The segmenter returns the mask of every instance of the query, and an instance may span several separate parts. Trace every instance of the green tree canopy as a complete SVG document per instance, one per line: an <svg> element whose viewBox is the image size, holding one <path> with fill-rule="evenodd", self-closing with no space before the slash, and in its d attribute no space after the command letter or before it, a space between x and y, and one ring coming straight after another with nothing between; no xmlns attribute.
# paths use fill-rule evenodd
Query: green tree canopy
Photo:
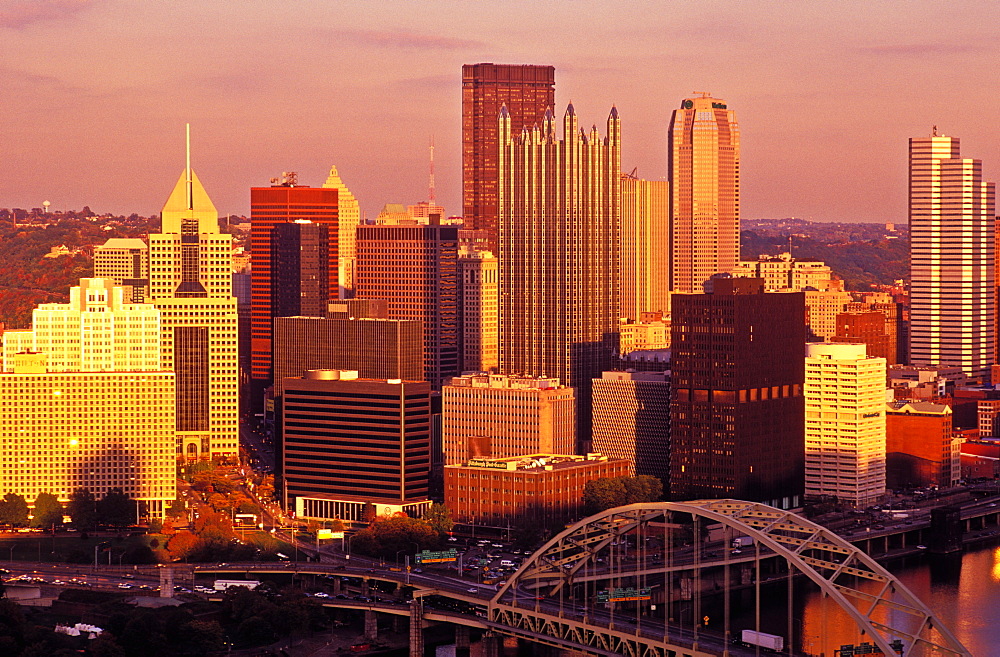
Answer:
<svg viewBox="0 0 1000 657"><path fill-rule="evenodd" d="M439 535L424 521L404 516L394 516L386 518L378 518L368 527L357 533L352 541L352 550L364 554L386 558L393 557L399 552L414 554L420 550L436 548L439 544Z"/></svg>
<svg viewBox="0 0 1000 657"><path fill-rule="evenodd" d="M616 507L635 503L652 502L658 501L662 498L663 490L662 483L658 478L647 475L641 475L636 477L627 477L601 478L589 481L585 484L583 498L586 512L592 514Z"/></svg>
<svg viewBox="0 0 1000 657"><path fill-rule="evenodd" d="M445 534L450 533L455 523L454 523L450 509L443 504L435 502L428 509L424 514L423 519L432 529L440 534Z"/></svg>
<svg viewBox="0 0 1000 657"><path fill-rule="evenodd" d="M71 496L68 507L68 512L75 526L82 528L91 528L96 525L97 515L97 501L93 493L87 488L75 489Z"/></svg>
<svg viewBox="0 0 1000 657"><path fill-rule="evenodd" d="M54 494L47 492L42 492L37 495L34 504L34 510L31 525L34 527L49 527L62 524L65 510L62 505Z"/></svg>
<svg viewBox="0 0 1000 657"><path fill-rule="evenodd" d="M115 488L109 489L104 498L97 503L97 516L100 523L118 527L125 527L135 522L137 514L136 501L128 497L121 488Z"/></svg>
<svg viewBox="0 0 1000 657"><path fill-rule="evenodd" d="M0 525L7 525L13 527L25 526L28 521L28 505L23 496L12 493L6 493L0 502Z"/></svg>

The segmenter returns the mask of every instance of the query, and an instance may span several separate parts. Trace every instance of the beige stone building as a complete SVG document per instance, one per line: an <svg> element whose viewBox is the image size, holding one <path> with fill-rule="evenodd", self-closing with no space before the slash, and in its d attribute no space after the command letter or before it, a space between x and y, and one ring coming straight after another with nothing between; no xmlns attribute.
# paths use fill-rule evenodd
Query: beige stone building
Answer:
<svg viewBox="0 0 1000 657"><path fill-rule="evenodd" d="M149 265L147 244L139 238L112 238L94 250L94 278L103 278L112 280L115 285L125 287L125 302L138 303L144 302L148 291Z"/></svg>
<svg viewBox="0 0 1000 657"><path fill-rule="evenodd" d="M558 379L535 377L522 377L482 373L454 377L442 390L442 439L445 465L463 463L469 458L505 458L534 453L569 454L575 451L576 429L575 420L576 402L574 389L560 385Z"/></svg>
<svg viewBox="0 0 1000 657"><path fill-rule="evenodd" d="M643 180L629 174L622 174L621 197L620 260L621 267L620 316L637 321L645 311L669 312L669 245L670 241L669 218L669 184L666 180L657 181Z"/></svg>

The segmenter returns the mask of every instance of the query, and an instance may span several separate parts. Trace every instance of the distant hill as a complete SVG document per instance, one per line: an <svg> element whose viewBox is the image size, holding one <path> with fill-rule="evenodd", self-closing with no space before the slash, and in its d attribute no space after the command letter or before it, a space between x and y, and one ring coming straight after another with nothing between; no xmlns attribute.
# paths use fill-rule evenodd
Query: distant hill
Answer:
<svg viewBox="0 0 1000 657"><path fill-rule="evenodd" d="M8 329L30 327L31 312L40 303L67 301L69 288L78 283L80 278L93 276L92 249L113 237L137 237L148 233L148 220L144 217L97 217L90 213L45 214L0 209L0 319ZM46 258L52 247L65 245L72 254ZM17 226L13 223L17 215Z"/></svg>
<svg viewBox="0 0 1000 657"><path fill-rule="evenodd" d="M793 220L744 221L741 236L741 259L754 260L761 255L774 255L789 251L789 235L792 239L791 251L795 259L824 261L838 276L844 279L847 290L867 291L874 285L886 285L909 277L909 237L905 226L891 232L882 224L817 223Z"/></svg>

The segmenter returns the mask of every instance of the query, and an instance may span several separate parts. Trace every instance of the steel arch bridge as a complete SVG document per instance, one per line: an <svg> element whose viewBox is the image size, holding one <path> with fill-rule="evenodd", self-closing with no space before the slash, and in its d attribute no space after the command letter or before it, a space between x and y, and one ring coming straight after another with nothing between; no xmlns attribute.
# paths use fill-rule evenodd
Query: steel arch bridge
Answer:
<svg viewBox="0 0 1000 657"><path fill-rule="evenodd" d="M818 587L822 595L824 624L828 599L853 622L859 635L889 656L937 655L971 657L970 653L916 596L871 558L827 529L790 512L758 503L735 500L703 500L638 504L606 510L567 527L527 559L488 603L488 624L502 632L599 654L659 657L746 654L731 645L735 630L730 625L730 590L739 587L755 590L755 623L750 629L760 630L762 563L770 564L779 579L787 579L787 601L768 592L764 605L787 604L786 654L793 655L793 575L801 574ZM701 629L701 596L724 592L724 619L711 633ZM659 603L663 608L661 619L650 613ZM711 573L712 587L707 587L702 574ZM820 646L834 655L834 646Z"/></svg>

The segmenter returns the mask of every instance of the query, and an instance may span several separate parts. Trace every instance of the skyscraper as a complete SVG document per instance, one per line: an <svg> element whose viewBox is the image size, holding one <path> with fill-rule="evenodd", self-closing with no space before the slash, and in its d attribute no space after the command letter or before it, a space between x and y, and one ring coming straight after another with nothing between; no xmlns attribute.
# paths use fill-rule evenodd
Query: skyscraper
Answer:
<svg viewBox="0 0 1000 657"><path fill-rule="evenodd" d="M361 222L360 204L341 179L336 166L331 166L331 170L322 188L332 188L338 191L338 227L337 231L339 298L348 298L353 296L356 254L356 231Z"/></svg>
<svg viewBox="0 0 1000 657"><path fill-rule="evenodd" d="M960 158L960 139L938 135L936 129L931 137L910 139L909 172L909 219L911 235L911 305L910 362L915 365L937 364L959 366L968 376L986 382L995 356L995 190L993 182L983 182L981 160Z"/></svg>
<svg viewBox="0 0 1000 657"><path fill-rule="evenodd" d="M797 504L802 493L804 409L802 388L804 379L805 337L803 293L763 293L763 280L750 278L714 279L712 294L678 294L673 296L670 491L673 500L719 497L768 502L787 509Z"/></svg>
<svg viewBox="0 0 1000 657"><path fill-rule="evenodd" d="M522 129L540 124L546 111L554 106L554 67L533 65L504 65L483 63L463 66L462 118L463 152L463 186L464 218L466 227L487 230L489 234L488 248L496 254L499 234L498 221L498 156L501 143L498 133L497 119L502 106L506 105L511 127L511 134L519 134Z"/></svg>
<svg viewBox="0 0 1000 657"><path fill-rule="evenodd" d="M458 269L458 227L436 225L369 225L359 227L357 242L357 267L356 290L359 298L388 301L389 318L422 321L424 331L424 378L439 390L446 378L459 374L461 367L461 319L459 310Z"/></svg>
<svg viewBox="0 0 1000 657"><path fill-rule="evenodd" d="M297 220L290 223L276 224L271 231L271 288L279 293L272 295L271 311L274 317L297 316L325 317L331 295L336 296L336 289L331 289L329 261L330 235L329 225L304 220Z"/></svg>
<svg viewBox="0 0 1000 657"><path fill-rule="evenodd" d="M326 272L328 296L330 300L338 298L339 249L336 238L339 234L338 189L298 186L295 174L287 174L282 183L267 187L251 187L251 289L252 299L251 338L253 393L255 404L259 401L261 391L271 379L271 334L273 318L280 315L276 308L279 300L290 292L278 288L274 275L279 272L272 265L272 229L278 224L304 220L329 226Z"/></svg>
<svg viewBox="0 0 1000 657"><path fill-rule="evenodd" d="M679 292L700 292L715 273L731 273L739 260L740 211L739 207L739 171L740 151L739 128L734 111L727 108L726 102L704 93L699 97L685 99L672 115L668 136L668 176L671 187L671 290Z"/></svg>
<svg viewBox="0 0 1000 657"><path fill-rule="evenodd" d="M669 313L669 246L670 242L669 225L669 182L642 180L630 174L623 174L621 193L621 317L638 321L644 312L657 311Z"/></svg>
<svg viewBox="0 0 1000 657"><path fill-rule="evenodd" d="M161 313L161 345L162 369L176 372L176 419L178 454L188 458L238 455L238 324L237 301L232 295L232 237L219 231L218 213L193 170L188 167L182 173L161 214L161 233L149 235L150 300Z"/></svg>
<svg viewBox="0 0 1000 657"><path fill-rule="evenodd" d="M103 278L112 280L114 285L126 287L125 303L144 303L147 294L149 273L148 246L141 239L131 238L110 238L105 244L94 249L94 278Z"/></svg>
<svg viewBox="0 0 1000 657"><path fill-rule="evenodd" d="M500 293L501 341L500 364L501 372L558 378L560 382L576 389L581 442L589 441L591 380L610 367L618 323L618 252L620 173L620 120L614 107L607 121L607 135L601 138L596 127L581 132L572 103L563 118L563 139L557 139L555 120L550 110L540 125L515 134L509 112L500 111Z"/></svg>
<svg viewBox="0 0 1000 657"><path fill-rule="evenodd" d="M654 476L664 481L664 490L669 490L670 428L670 372L614 372L602 372L602 378L593 380L593 451L614 459L626 459L632 462L633 474Z"/></svg>

